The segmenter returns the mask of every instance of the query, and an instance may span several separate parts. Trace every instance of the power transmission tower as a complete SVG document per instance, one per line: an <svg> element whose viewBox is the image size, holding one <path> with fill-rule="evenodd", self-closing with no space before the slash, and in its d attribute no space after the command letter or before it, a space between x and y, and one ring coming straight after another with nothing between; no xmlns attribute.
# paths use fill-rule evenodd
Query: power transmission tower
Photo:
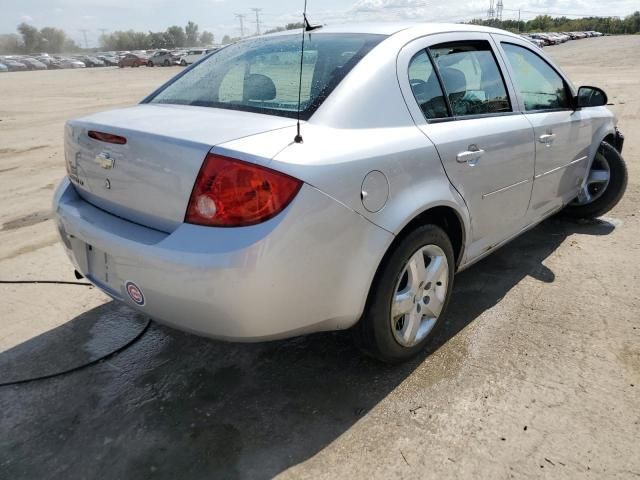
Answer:
<svg viewBox="0 0 640 480"><path fill-rule="evenodd" d="M87 32L89 31L86 29L80 29L79 32L80 30L83 34L84 41L85 45L85 49L88 49Z"/></svg>
<svg viewBox="0 0 640 480"><path fill-rule="evenodd" d="M242 14L233 14L239 19L240 25L240 31L241 37L244 37L244 20L246 17L246 15Z"/></svg>
<svg viewBox="0 0 640 480"><path fill-rule="evenodd" d="M495 15L494 0L490 0L489 8L487 12L487 19L490 20L494 19Z"/></svg>
<svg viewBox="0 0 640 480"><path fill-rule="evenodd" d="M503 2L502 0L498 0L497 5L496 14L496 18L501 21L502 21L503 11Z"/></svg>
<svg viewBox="0 0 640 480"><path fill-rule="evenodd" d="M260 35L260 19L259 15L262 10L261 8L252 8L251 10L255 12L256 18L256 34L259 35Z"/></svg>

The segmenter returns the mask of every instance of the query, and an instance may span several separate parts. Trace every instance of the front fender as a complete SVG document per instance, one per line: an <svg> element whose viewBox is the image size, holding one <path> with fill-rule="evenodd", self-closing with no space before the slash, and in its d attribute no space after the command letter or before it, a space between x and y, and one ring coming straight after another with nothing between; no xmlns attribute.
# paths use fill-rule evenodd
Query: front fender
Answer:
<svg viewBox="0 0 640 480"><path fill-rule="evenodd" d="M617 120L613 113L601 106L602 114L595 114L592 116L592 120L596 125L592 137L592 142L589 151L589 164L591 164L600 145L605 138L610 135L616 135L616 128Z"/></svg>

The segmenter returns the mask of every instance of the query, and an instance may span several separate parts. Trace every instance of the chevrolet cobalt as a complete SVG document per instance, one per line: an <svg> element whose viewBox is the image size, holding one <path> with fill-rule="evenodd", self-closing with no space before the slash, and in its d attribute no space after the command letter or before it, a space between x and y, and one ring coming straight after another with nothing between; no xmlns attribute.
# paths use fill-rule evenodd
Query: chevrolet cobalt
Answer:
<svg viewBox="0 0 640 480"><path fill-rule="evenodd" d="M104 292L163 323L198 334L234 341L260 341L329 330L353 329L358 344L370 354L387 361L403 361L420 351L437 333L451 295L455 274L561 209L576 217L594 218L612 209L624 193L628 176L621 153L623 142L603 91L595 87L575 88L563 72L532 42L504 31L469 25L419 24L383 24L328 28L305 34L305 54L301 55L301 31L248 39L223 48L180 73L137 105L69 121L64 132L67 175L55 193L54 206L60 237L76 270Z"/></svg>

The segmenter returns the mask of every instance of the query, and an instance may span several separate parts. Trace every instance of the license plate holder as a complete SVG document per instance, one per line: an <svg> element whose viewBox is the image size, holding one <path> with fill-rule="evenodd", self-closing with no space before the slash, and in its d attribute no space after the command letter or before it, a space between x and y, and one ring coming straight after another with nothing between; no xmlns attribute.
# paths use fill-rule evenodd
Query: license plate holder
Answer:
<svg viewBox="0 0 640 480"><path fill-rule="evenodd" d="M118 275L111 257L108 253L90 244L86 244L87 272L88 278L109 292L119 297L120 287L121 282Z"/></svg>

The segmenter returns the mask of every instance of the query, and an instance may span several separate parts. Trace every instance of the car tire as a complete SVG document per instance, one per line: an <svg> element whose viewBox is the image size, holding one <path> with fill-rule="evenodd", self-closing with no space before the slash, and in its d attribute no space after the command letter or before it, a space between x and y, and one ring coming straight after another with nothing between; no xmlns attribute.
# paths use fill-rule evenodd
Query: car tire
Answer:
<svg viewBox="0 0 640 480"><path fill-rule="evenodd" d="M182 59L184 60L181 60L181 66L186 67L187 65L187 64L186 60Z"/></svg>
<svg viewBox="0 0 640 480"><path fill-rule="evenodd" d="M148 67L154 67L154 63L152 61L148 61L147 64Z"/></svg>
<svg viewBox="0 0 640 480"><path fill-rule="evenodd" d="M170 65L170 64L169 60L165 59L163 63L165 67L171 66Z"/></svg>
<svg viewBox="0 0 640 480"><path fill-rule="evenodd" d="M455 264L452 244L444 230L434 225L425 225L417 228L409 233L386 255L378 269L370 291L362 318L353 328L354 339L357 346L367 354L385 362L394 363L405 361L418 354L435 336L443 323L442 319L450 298L454 280ZM425 273L439 271L438 276L420 278L412 273L412 261L422 258ZM396 314L406 308L400 305L409 304L412 313ZM411 331L417 332L413 341L407 341L406 337L411 338ZM410 328L412 324L420 327ZM431 315L437 310L437 314Z"/></svg>
<svg viewBox="0 0 640 480"><path fill-rule="evenodd" d="M564 213L574 218L591 219L601 216L608 212L618 204L625 192L628 181L628 174L626 163L620 153L613 146L606 142L602 142L598 150L589 174L589 179L597 169L604 171L608 170L609 177L607 182L602 191L597 191L593 190L593 197L598 196L590 201L581 200L579 197L571 203L564 209ZM598 182L592 185L588 184L587 189L597 188Z"/></svg>

